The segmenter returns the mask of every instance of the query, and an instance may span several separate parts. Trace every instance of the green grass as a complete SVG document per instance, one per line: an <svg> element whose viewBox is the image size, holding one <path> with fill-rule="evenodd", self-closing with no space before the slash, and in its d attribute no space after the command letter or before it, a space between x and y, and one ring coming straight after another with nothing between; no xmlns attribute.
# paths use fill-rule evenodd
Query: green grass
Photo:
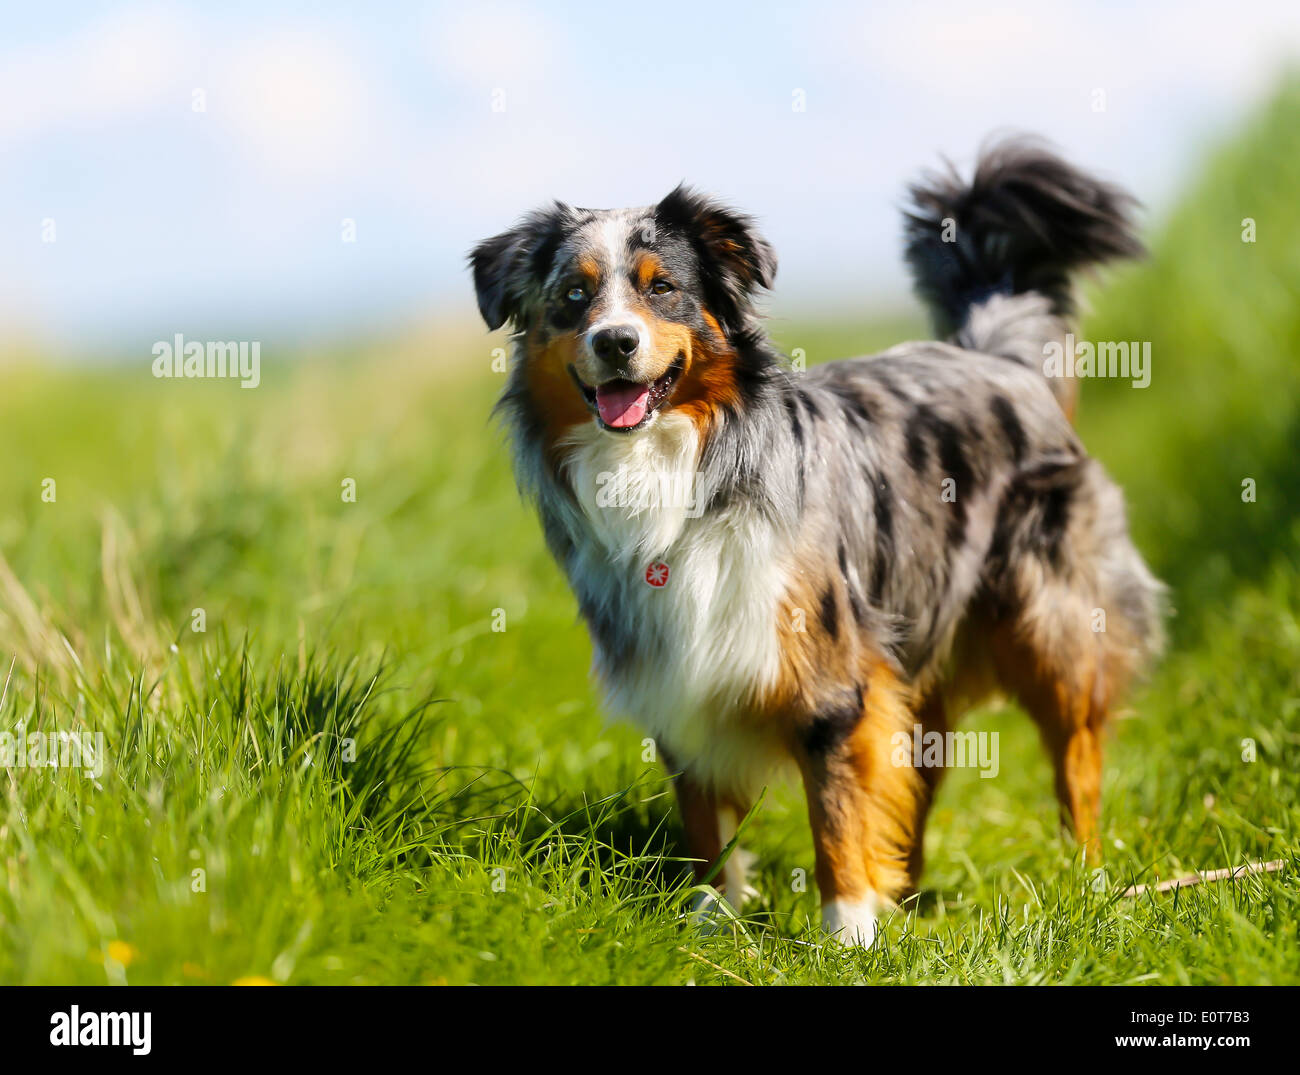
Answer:
<svg viewBox="0 0 1300 1075"><path fill-rule="evenodd" d="M102 732L109 759L98 780L71 768L0 771L0 982L572 983L1065 982L1263 983L1300 981L1300 774L1300 555L1297 401L1300 397L1300 205L1300 89L1292 87L1195 179L1182 206L1157 229L1153 261L1116 275L1096 294L1090 337L1153 340L1152 387L1084 384L1081 431L1129 492L1133 528L1152 565L1171 583L1177 611L1171 653L1111 736L1104 781L1104 871L1086 870L1058 834L1048 769L1026 718L1012 709L975 712L965 726L1001 734L998 778L957 769L943 788L929 830L925 891L866 954L819 946L810 839L798 790L772 788L744 835L757 857L759 898L733 932L701 937L681 920L690 894L670 791L634 729L604 724L586 674L591 648L531 513L519 502L487 410L500 385L487 336L449 330L287 362L266 348L262 387L153 380L148 356L98 373L14 363L0 371L0 632L1 728ZM894 343L898 325L776 326L778 339L818 360ZM1285 859L1284 872L1134 899L1121 896L1127 884L1258 859ZM1258 243L1239 242L1244 216L1258 219ZM1243 477L1257 480L1257 502L1241 502ZM41 500L43 479L56 479L57 500ZM345 478L356 480L356 503L340 498Z"/></svg>

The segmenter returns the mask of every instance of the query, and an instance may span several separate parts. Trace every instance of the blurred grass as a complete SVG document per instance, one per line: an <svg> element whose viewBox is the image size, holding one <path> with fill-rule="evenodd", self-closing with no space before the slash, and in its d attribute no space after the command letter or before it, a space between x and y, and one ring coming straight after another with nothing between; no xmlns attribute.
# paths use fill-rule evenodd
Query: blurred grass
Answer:
<svg viewBox="0 0 1300 1075"><path fill-rule="evenodd" d="M1152 386L1085 382L1079 419L1084 438L1128 490L1132 525L1144 553L1172 587L1178 612L1171 655L1112 738L1105 779L1106 872L1084 872L1058 835L1049 775L1027 721L1009 709L972 714L968 727L1000 732L1002 770L995 781L958 769L944 786L929 830L927 892L866 955L817 947L810 839L798 792L774 788L745 840L759 855L759 900L737 936L698 937L679 920L686 890L670 793L634 729L605 726L585 675L591 648L486 417L501 381L491 364L499 339L452 328L292 360L265 347L262 387L152 379L148 359L108 371L11 364L0 376L0 649L15 660L0 702L0 729L102 731L111 761L97 782L74 770L11 769L0 776L0 982L430 982L1294 982L1300 979L1296 750L1300 743L1297 397L1300 379L1300 145L1300 87L1293 85L1193 178L1185 200L1152 237L1153 259L1107 278L1085 327L1087 338L1153 341ZM773 325L778 342L815 362L888 346L921 327L905 313L891 321ZM1288 860L1286 873L1133 900L1118 895L1128 883L1260 858ZM1242 218L1257 220L1258 242L1241 243ZM1240 499L1245 477L1257 481L1257 502ZM56 502L41 500L44 478L57 482ZM356 503L341 499L343 480L356 480Z"/></svg>
<svg viewBox="0 0 1300 1075"><path fill-rule="evenodd" d="M1300 465L1300 248L1292 238L1300 233L1300 92L1294 82L1195 178L1188 196L1151 239L1153 255L1146 264L1110 279L1087 329L1095 340L1151 340L1153 373L1150 387L1138 391L1116 380L1088 384L1078 423L1086 441L1122 480L1129 495L1134 529L1157 572L1174 583L1181 615L1174 625L1177 638L1189 639L1211 629L1219 608L1243 582L1264 579L1277 559L1294 565L1300 547ZM1255 503L1243 502L1243 480L1255 481ZM1254 222L1255 242L1242 241L1248 221Z"/></svg>

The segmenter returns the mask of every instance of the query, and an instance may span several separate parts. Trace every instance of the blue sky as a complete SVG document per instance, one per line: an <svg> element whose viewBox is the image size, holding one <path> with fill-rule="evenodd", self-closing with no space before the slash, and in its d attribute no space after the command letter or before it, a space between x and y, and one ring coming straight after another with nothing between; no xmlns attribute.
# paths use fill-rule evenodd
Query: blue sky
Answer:
<svg viewBox="0 0 1300 1075"><path fill-rule="evenodd" d="M463 256L472 244L551 197L590 206L651 203L684 178L758 215L781 260L773 311L888 307L904 297L897 211L905 181L944 154L964 164L987 132L1023 128L1047 135L1071 155L1136 190L1157 219L1202 153L1258 102L1300 51L1300 5L1291 2L974 4L944 3L667 4L166 4L6 5L0 53L0 334L60 350L136 348L179 331L197 338L254 338L390 330L425 318L473 315ZM355 242L343 242L346 219L354 222Z"/></svg>

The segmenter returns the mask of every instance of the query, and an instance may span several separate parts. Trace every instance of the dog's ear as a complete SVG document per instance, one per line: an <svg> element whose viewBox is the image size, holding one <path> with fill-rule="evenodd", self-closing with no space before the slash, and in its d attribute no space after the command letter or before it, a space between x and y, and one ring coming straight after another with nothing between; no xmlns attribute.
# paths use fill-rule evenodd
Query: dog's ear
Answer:
<svg viewBox="0 0 1300 1075"><path fill-rule="evenodd" d="M729 208L682 184L665 197L655 208L656 227L682 234L691 242L700 259L706 296L713 311L727 329L738 327L752 308L752 297L759 288L770 288L774 282L777 264L773 249L757 230L752 218Z"/></svg>
<svg viewBox="0 0 1300 1075"><path fill-rule="evenodd" d="M522 326L528 304L537 294L556 250L572 217L572 209L557 201L549 208L531 213L511 230L479 243L469 255L480 313L490 329L495 330L510 320L517 329Z"/></svg>

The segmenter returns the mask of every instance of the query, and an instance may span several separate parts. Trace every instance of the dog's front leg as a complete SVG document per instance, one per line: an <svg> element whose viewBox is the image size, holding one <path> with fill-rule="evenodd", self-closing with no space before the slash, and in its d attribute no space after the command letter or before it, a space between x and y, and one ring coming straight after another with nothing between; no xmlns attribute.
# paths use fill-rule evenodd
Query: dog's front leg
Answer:
<svg viewBox="0 0 1300 1075"><path fill-rule="evenodd" d="M805 724L795 750L804 781L815 850L815 868L822 906L822 930L844 944L871 946L877 934L879 917L908 888L909 860L918 832L919 805L925 790L909 754L905 764L894 764L901 759L892 735L910 726L911 715L895 682L887 675L879 675L866 685L856 706L816 714Z"/></svg>
<svg viewBox="0 0 1300 1075"><path fill-rule="evenodd" d="M703 883L721 853L724 844L719 823L719 804L716 794L692 775L688 769L675 775L674 782L683 827L686 855L691 860L696 883Z"/></svg>
<svg viewBox="0 0 1300 1075"><path fill-rule="evenodd" d="M722 796L687 769L676 774L674 781L683 827L686 856L691 860L696 884L704 884L723 851L736 834L737 827L744 814L741 804L731 796ZM752 892L747 883L748 855L739 847L734 847L719 873L709 883L723 893L732 907L739 908ZM701 895L696 902L696 913L710 920L715 915L711 897ZM670 770L677 766L666 758Z"/></svg>

